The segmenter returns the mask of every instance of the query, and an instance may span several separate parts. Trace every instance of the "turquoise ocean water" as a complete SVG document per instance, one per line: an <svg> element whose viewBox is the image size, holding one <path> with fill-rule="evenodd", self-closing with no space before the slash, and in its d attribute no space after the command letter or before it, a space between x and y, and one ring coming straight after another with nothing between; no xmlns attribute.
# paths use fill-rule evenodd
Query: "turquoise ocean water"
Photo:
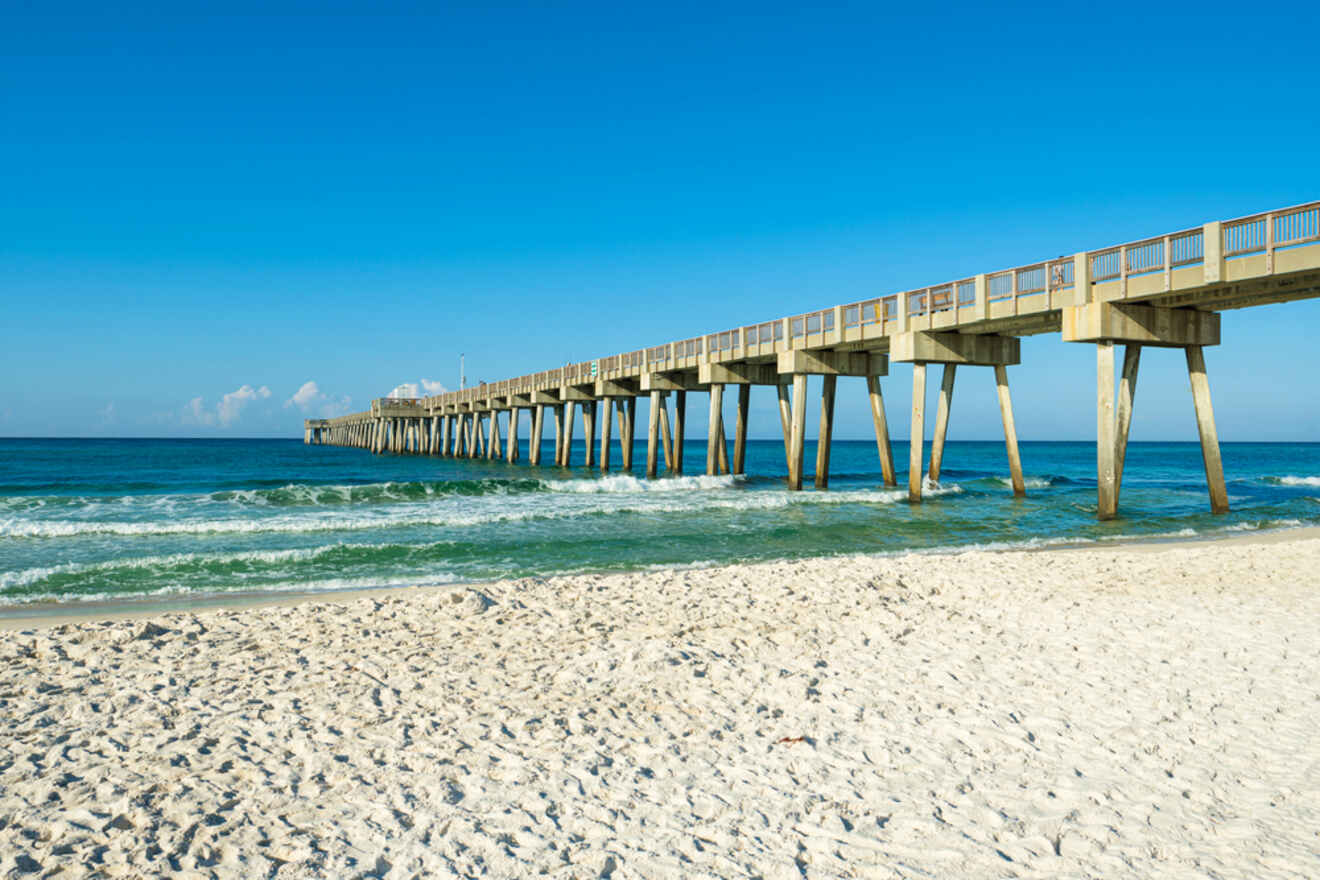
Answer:
<svg viewBox="0 0 1320 880"><path fill-rule="evenodd" d="M930 548L1032 546L1134 537L1210 535L1320 523L1320 444L1224 444L1223 452L1233 513L1211 516L1197 444L1137 443L1129 449L1119 521L1095 522L1095 450L1091 443L1028 442L1021 445L1029 492L1025 501L1012 498L1002 442L951 442L941 483L921 505L908 505L904 491L882 486L874 442L835 441L830 491L786 492L783 446L779 440L749 442L747 478L687 476L649 480L639 477L645 450L639 444L634 475L409 456L374 456L362 450L308 446L293 440L0 440L0 444L0 615L21 613L35 603L82 605L89 601L321 590L482 580L494 578ZM689 471L705 465L704 441L686 446ZM908 446L895 443L895 459L906 465Z"/></svg>

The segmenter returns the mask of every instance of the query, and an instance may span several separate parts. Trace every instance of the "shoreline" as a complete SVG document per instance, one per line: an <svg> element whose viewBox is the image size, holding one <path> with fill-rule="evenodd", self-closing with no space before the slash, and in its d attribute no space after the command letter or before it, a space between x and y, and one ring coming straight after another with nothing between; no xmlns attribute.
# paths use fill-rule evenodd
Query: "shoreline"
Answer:
<svg viewBox="0 0 1320 880"><path fill-rule="evenodd" d="M397 585L317 591L254 592L114 600L96 600L83 603L36 602L29 605L0 606L0 633L33 631L62 625L140 619L181 614L291 607L307 603L333 604L367 598L401 597L462 588L479 588L494 583L519 582L530 578L508 578L497 581L455 581L436 584ZM1057 544L992 547L978 546L937 548L869 554L847 554L700 565L677 565L658 569L586 571L530 577L539 581L590 577L687 572L712 572L779 563L808 563L854 558L880 560L907 557L949 557L975 553L1065 553L1111 549L1121 552L1153 552L1163 548L1195 545L1256 544L1320 538L1320 526L1304 525L1215 535L1126 537L1100 541L1085 539L1061 539Z"/></svg>

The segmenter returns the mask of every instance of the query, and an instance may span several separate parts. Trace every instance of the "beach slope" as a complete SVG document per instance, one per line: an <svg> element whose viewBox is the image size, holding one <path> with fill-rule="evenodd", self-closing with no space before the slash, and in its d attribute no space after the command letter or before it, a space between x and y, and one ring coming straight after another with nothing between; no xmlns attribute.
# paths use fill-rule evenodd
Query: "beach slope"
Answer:
<svg viewBox="0 0 1320 880"><path fill-rule="evenodd" d="M835 558L705 569L524 580L292 604L47 626L0 636L0 876L142 876L967 877L1302 877L1320 871L1320 538L1304 530L1268 538L1065 550Z"/></svg>

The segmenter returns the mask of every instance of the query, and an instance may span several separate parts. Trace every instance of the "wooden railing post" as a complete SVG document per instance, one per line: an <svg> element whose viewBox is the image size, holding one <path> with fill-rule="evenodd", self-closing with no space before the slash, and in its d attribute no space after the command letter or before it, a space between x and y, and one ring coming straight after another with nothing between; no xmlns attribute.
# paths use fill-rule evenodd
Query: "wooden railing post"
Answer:
<svg viewBox="0 0 1320 880"><path fill-rule="evenodd" d="M1091 300L1091 265L1089 253L1084 252L1074 255L1074 274L1073 305L1080 306L1088 304Z"/></svg>
<svg viewBox="0 0 1320 880"><path fill-rule="evenodd" d="M1274 273L1274 217L1273 213L1268 213L1265 218L1265 270L1268 275Z"/></svg>
<svg viewBox="0 0 1320 880"><path fill-rule="evenodd" d="M1213 283L1223 281L1224 274L1223 237L1221 223L1217 221L1203 225L1203 266L1205 283Z"/></svg>

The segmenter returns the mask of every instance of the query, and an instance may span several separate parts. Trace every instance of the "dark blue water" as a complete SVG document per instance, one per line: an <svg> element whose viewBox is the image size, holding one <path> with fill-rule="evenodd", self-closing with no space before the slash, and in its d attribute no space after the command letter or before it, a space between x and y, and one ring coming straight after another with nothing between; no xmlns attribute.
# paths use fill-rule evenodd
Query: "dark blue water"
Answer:
<svg viewBox="0 0 1320 880"><path fill-rule="evenodd" d="M1095 522L1095 447L1088 443L1023 443L1028 497L1012 498L1002 442L949 444L942 481L920 506L907 504L905 491L882 486L874 442L835 441L830 491L786 492L783 446L779 440L749 443L747 478L684 476L649 481L633 475L408 456L374 456L361 450L305 445L298 441L96 440L0 440L0 605L226 593L322 590L823 555L972 546L1027 546L1145 536L1192 536L1320 523L1320 444L1225 444L1223 450L1232 514L1211 516L1199 448L1195 443L1136 443L1130 447L1118 521ZM695 470L705 459L704 442L689 444L685 457ZM907 444L895 443L896 460L907 463Z"/></svg>

